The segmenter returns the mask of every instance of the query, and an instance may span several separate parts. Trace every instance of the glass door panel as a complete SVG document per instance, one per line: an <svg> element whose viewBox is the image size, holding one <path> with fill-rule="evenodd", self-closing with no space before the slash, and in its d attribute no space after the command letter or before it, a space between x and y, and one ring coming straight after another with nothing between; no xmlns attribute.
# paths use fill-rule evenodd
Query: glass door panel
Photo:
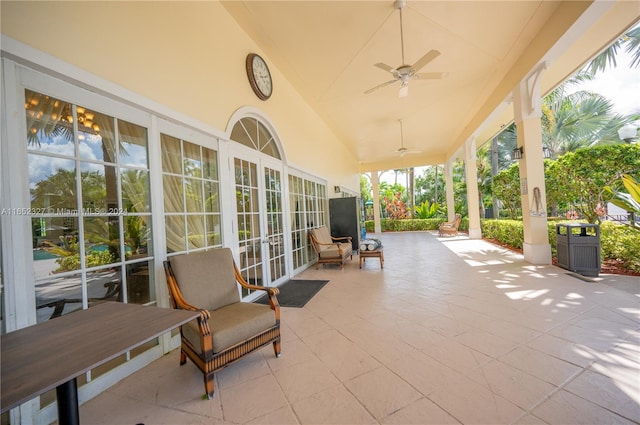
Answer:
<svg viewBox="0 0 640 425"><path fill-rule="evenodd" d="M236 208L238 227L238 238L239 266L241 274L249 284L264 286L265 281L262 250L262 232L260 224L259 191L259 176L257 170L257 164L241 159L235 158L234 162L235 172ZM243 298L253 292L243 288L242 294Z"/></svg>

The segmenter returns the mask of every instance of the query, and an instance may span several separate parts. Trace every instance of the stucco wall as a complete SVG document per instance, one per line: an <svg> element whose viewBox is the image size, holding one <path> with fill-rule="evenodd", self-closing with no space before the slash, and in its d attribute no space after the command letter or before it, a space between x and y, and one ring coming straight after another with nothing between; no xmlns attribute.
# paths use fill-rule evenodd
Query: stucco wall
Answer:
<svg viewBox="0 0 640 425"><path fill-rule="evenodd" d="M274 80L274 93L268 101L260 101L249 88L245 68L245 56L251 52L263 53L219 3L214 1L172 2L31 2L2 0L1 5L1 30L3 34L55 57L223 132L227 129L229 117L238 109L247 106L258 108L272 121L281 139L289 164L328 179L329 187L339 185L359 192L359 182L356 159L301 97L269 58L265 56Z"/></svg>

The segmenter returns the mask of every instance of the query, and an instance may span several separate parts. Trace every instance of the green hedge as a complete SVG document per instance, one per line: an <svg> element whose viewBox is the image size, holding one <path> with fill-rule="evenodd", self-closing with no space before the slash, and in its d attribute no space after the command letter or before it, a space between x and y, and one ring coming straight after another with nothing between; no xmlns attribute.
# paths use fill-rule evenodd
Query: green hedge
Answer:
<svg viewBox="0 0 640 425"><path fill-rule="evenodd" d="M640 271L640 235L632 228L619 224L606 221L600 225L601 258L620 261L625 268L634 271ZM481 220L481 228L483 237L496 240L516 248L522 249L524 238L523 222L515 220ZM548 221L549 242L551 246L553 258L557 258L556 231L556 224L567 220Z"/></svg>
<svg viewBox="0 0 640 425"><path fill-rule="evenodd" d="M447 220L443 218L432 218L428 219L381 219L381 228L382 232L393 231L415 231L438 230L439 224ZM468 231L468 218L462 218L459 228L460 231ZM367 232L372 233L374 232L374 221L365 221L365 227Z"/></svg>
<svg viewBox="0 0 640 425"><path fill-rule="evenodd" d="M601 258L620 261L626 269L640 272L640 234L630 227L606 221L600 225ZM496 240L515 248L522 249L524 240L524 233L523 222L518 220L505 220L483 219L480 224L483 237ZM399 220L381 219L381 228L382 232L391 231L414 231L437 230L440 223L446 220L441 218L429 219ZM548 233L553 257L557 258L556 235L556 224L567 220L548 221ZM366 232L374 233L374 221L365 221ZM459 229L463 231L468 231L468 219L463 217Z"/></svg>

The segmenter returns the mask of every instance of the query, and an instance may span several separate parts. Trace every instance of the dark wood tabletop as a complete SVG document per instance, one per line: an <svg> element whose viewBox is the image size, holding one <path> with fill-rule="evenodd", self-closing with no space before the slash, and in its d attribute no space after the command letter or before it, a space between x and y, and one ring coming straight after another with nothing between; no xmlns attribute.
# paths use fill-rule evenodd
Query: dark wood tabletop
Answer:
<svg viewBox="0 0 640 425"><path fill-rule="evenodd" d="M115 302L105 302L85 310L78 311L32 326L2 335L0 339L0 401L1 413L11 409L82 374L168 331L196 318L198 313L194 312Z"/></svg>

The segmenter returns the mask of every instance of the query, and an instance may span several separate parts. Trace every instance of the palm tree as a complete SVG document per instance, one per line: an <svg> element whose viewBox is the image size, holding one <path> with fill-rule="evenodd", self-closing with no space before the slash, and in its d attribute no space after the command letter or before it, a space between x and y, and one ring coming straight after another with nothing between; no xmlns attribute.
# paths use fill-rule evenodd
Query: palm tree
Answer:
<svg viewBox="0 0 640 425"><path fill-rule="evenodd" d="M592 76L599 72L604 71L610 67L615 67L617 64L617 56L620 49L624 48L631 56L631 67L640 67L640 22L630 30L625 33L610 46L590 62L584 70Z"/></svg>
<svg viewBox="0 0 640 425"><path fill-rule="evenodd" d="M542 134L543 142L552 152L552 157L556 157L570 151L574 151L581 147L589 147L599 144L620 142L617 131L622 126L637 119L636 115L623 116L614 112L612 102L601 95L592 92L582 91L570 92L570 87L578 81L589 77L584 74L580 74L558 87L543 100Z"/></svg>

